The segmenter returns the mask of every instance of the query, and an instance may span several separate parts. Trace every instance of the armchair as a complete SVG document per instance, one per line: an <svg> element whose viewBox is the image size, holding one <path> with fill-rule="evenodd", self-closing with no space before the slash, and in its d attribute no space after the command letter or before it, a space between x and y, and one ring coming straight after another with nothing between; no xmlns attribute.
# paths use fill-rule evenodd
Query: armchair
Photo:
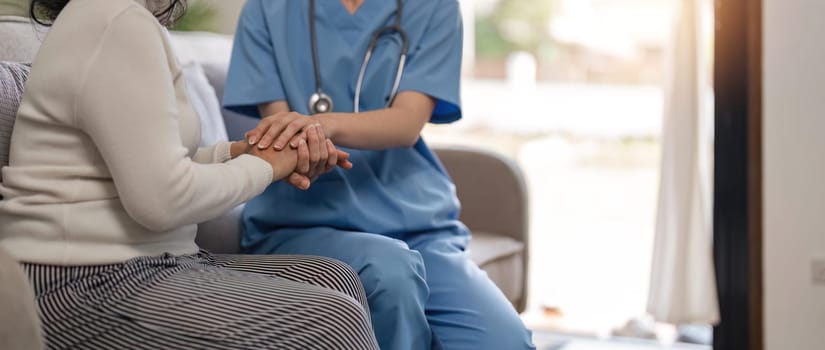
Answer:
<svg viewBox="0 0 825 350"><path fill-rule="evenodd" d="M526 308L528 254L529 250L528 229L528 199L523 177L517 165L505 157L475 148L442 146L436 145L433 149L444 165L456 184L458 196L462 204L461 220L474 232L468 251L471 259L483 269L520 313ZM237 253L239 248L240 225L239 218L242 208L238 207L223 217L199 225L198 244L205 248L218 253ZM257 126L258 120L223 109L223 117L230 140L243 139L244 132ZM221 59L202 63L207 78L218 98L222 99L228 63ZM185 42L189 50L194 41L204 42L206 38L221 39L210 35ZM175 40L185 41L193 38L192 34L174 35ZM200 52L214 52L214 50L194 50ZM201 55L189 53L192 58Z"/></svg>

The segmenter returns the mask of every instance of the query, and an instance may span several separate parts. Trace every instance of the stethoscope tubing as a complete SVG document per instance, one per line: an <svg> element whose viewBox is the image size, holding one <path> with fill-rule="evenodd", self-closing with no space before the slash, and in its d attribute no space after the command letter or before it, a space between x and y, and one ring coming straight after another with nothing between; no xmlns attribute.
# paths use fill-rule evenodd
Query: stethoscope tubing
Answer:
<svg viewBox="0 0 825 350"><path fill-rule="evenodd" d="M381 36L398 33L401 38L401 51L399 55L399 63L397 67L394 82L388 99L385 107L391 106L394 101L399 89L407 56L409 42L406 32L401 28L402 10L403 7L402 0L396 0L397 6L395 22L393 25L380 28L374 32L371 38L360 69L356 83L354 101L354 112L360 112L360 103L361 93L367 68L371 60L374 51ZM333 99L323 92L318 56L318 49L314 15L315 15L314 4L314 0L310 0L309 8L310 10L310 33L312 49L313 68L315 77L315 91L309 99L309 110L311 114L317 114L332 111L333 107ZM327 109L322 111L318 110L318 105L322 105Z"/></svg>

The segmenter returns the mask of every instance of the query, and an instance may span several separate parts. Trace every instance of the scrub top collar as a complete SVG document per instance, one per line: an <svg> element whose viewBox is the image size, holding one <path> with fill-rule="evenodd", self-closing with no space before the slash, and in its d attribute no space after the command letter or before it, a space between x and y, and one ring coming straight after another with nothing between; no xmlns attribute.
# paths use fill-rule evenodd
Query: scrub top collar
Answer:
<svg viewBox="0 0 825 350"><path fill-rule="evenodd" d="M349 13L340 0L316 0L316 11L320 10L324 13L319 12L315 14L316 20L323 21L325 16L329 18L330 23L341 29L360 29L366 25L370 25L377 16L383 16L384 12L395 11L395 1L379 0L365 0L353 15Z"/></svg>

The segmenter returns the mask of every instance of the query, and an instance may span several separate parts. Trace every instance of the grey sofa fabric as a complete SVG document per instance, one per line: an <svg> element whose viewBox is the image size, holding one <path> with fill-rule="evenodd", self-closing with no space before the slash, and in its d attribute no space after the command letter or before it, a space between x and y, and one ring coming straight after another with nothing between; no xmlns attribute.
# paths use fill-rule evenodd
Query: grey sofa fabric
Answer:
<svg viewBox="0 0 825 350"><path fill-rule="evenodd" d="M474 231L472 240L468 248L469 258L482 268L519 312L523 312L526 305L526 284L527 280L525 263L526 252L524 243L502 235L488 233L481 231Z"/></svg>
<svg viewBox="0 0 825 350"><path fill-rule="evenodd" d="M4 62L0 62L0 168L8 164L9 160L9 147L11 135L17 112L23 92L24 85L30 70L28 66L18 63ZM2 173L0 173L0 181L2 181Z"/></svg>
<svg viewBox="0 0 825 350"><path fill-rule="evenodd" d="M462 205L460 218L473 232L474 237L469 247L470 257L484 270L520 312L526 308L527 295L529 250L528 219L528 196L523 176L518 166L509 159L495 153L476 148L457 146L438 146L433 148L455 183L458 196Z"/></svg>
<svg viewBox="0 0 825 350"><path fill-rule="evenodd" d="M243 204L217 218L198 224L198 233L196 237L196 244L200 247L216 254L237 254L241 252L240 245L242 229L241 224L241 216L244 206Z"/></svg>
<svg viewBox="0 0 825 350"><path fill-rule="evenodd" d="M0 62L0 168L8 164L9 143L24 84L29 72L29 67L15 62L31 62L39 46L39 40L35 42L26 42L35 38L34 30L27 18L19 17L0 16L0 61L13 61L11 62ZM15 350L37 350L44 349L44 345L33 295L29 282L17 262L0 249L0 349ZM4 13L19 13L23 9L19 4L26 1L19 0L12 4L8 1L2 0L0 10Z"/></svg>
<svg viewBox="0 0 825 350"><path fill-rule="evenodd" d="M31 63L34 58L47 31L45 28L33 24L29 18L25 17L4 15L0 14L0 60L5 61Z"/></svg>
<svg viewBox="0 0 825 350"><path fill-rule="evenodd" d="M0 349L9 350L36 350L43 349L43 344L40 325L35 305L34 296L28 280L17 262L0 249Z"/></svg>
<svg viewBox="0 0 825 350"><path fill-rule="evenodd" d="M461 220L473 223L472 229L504 235L526 243L526 233L528 229L528 200L526 186L519 168L509 159L494 153L470 147L454 146L450 147L436 147L436 152L456 184L456 189L462 204Z"/></svg>
<svg viewBox="0 0 825 350"><path fill-rule="evenodd" d="M509 160L497 154L469 147L434 146L434 150L445 166L456 184L458 196L462 204L461 220L473 231L473 239L468 248L469 257L484 270L520 313L525 310L528 278L527 263L529 249L528 234L528 208L526 187L520 169ZM197 242L200 246L217 253L236 253L240 237L239 224L233 224L240 219L240 206L223 217L200 224ZM230 140L242 140L245 132L257 126L259 120L223 109L224 119ZM204 71L218 98L222 99L227 71L226 65L218 62L203 62Z"/></svg>
<svg viewBox="0 0 825 350"><path fill-rule="evenodd" d="M33 25L29 18L21 16L25 13L27 0L0 0L0 61L4 61L0 75L0 118L0 167L8 164L8 147L17 107L22 93L22 87L28 75L28 67L20 68L19 62L30 63L32 62L40 46L42 36L46 34L44 28Z"/></svg>
<svg viewBox="0 0 825 350"><path fill-rule="evenodd" d="M492 153L469 148L440 146L434 149L455 181L463 207L461 217L474 234L467 251L470 259L483 269L520 313L526 309L528 274L527 194L521 174L516 167L503 157ZM241 234L240 217L243 207L239 206L223 216L200 224L196 241L200 247L216 253L233 254L238 253ZM255 119L238 115L225 115L228 129L232 124L249 122ZM478 169L484 169L482 174Z"/></svg>

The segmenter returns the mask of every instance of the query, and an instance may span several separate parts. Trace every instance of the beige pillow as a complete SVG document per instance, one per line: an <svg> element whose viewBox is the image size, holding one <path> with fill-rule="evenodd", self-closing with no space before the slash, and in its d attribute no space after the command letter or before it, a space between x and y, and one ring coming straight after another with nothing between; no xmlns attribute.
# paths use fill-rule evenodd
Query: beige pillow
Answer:
<svg viewBox="0 0 825 350"><path fill-rule="evenodd" d="M33 61L48 31L48 27L34 25L28 17L0 15L0 61L22 62L29 63Z"/></svg>

